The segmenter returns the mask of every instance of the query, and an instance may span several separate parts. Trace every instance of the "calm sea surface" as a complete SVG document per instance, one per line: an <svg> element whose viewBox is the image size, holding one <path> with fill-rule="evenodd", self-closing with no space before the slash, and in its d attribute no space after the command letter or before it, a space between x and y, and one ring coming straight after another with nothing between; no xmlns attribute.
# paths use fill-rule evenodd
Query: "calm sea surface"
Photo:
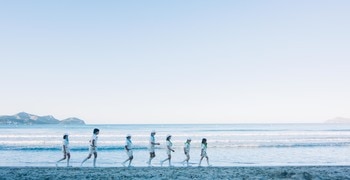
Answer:
<svg viewBox="0 0 350 180"><path fill-rule="evenodd" d="M157 130L156 141L162 144L156 150L156 157L153 161L153 166L159 166L159 161L166 158L165 141L166 134L171 134L175 150L172 155L173 166L183 166L180 162L184 160L183 145L187 137L192 138L191 149L191 166L197 166L200 158L200 143L202 138L208 138L208 155L213 166L241 166L280 165L350 165L350 124L342 124L236 124L214 125L199 125L88 125L70 126L46 125L18 126L0 125L0 166L55 166L55 162L63 156L61 150L63 133L68 133L71 151L71 166L80 166L81 161L88 155L89 140L94 128L99 128L98 153L97 166L104 167L121 166L121 162L127 158L123 148L126 134L131 134L134 147L134 166L147 166L146 162L150 156L147 149L151 130ZM92 166L92 159L83 164L85 166ZM64 166L65 162L59 165Z"/></svg>

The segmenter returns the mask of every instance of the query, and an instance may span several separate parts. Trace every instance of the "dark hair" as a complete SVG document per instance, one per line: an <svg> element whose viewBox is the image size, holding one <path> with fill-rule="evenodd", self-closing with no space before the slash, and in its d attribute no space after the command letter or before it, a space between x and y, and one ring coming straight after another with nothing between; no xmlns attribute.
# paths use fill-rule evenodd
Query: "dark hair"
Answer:
<svg viewBox="0 0 350 180"><path fill-rule="evenodd" d="M169 141L171 137L172 136L169 136L165 139Z"/></svg>
<svg viewBox="0 0 350 180"><path fill-rule="evenodd" d="M96 132L99 132L99 129L97 128L96 127L93 131L94 135Z"/></svg>
<svg viewBox="0 0 350 180"><path fill-rule="evenodd" d="M202 143L206 143L207 139L205 138L203 138L202 141Z"/></svg>
<svg viewBox="0 0 350 180"><path fill-rule="evenodd" d="M69 138L68 137L68 135L66 133L64 136L63 134L63 139Z"/></svg>

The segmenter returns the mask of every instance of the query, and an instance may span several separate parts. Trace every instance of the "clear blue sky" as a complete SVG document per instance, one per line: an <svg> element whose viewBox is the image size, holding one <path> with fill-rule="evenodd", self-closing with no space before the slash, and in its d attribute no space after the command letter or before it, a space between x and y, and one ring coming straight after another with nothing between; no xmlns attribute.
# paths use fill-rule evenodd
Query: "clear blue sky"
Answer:
<svg viewBox="0 0 350 180"><path fill-rule="evenodd" d="M83 119L89 123L278 123L319 122L336 117L350 117L350 0L319 0L215 1L200 0L192 1L165 1L161 0L143 1L20 1L1 1L0 11L0 115L10 115L23 111L39 115L46 115L50 114L59 119L75 116Z"/></svg>

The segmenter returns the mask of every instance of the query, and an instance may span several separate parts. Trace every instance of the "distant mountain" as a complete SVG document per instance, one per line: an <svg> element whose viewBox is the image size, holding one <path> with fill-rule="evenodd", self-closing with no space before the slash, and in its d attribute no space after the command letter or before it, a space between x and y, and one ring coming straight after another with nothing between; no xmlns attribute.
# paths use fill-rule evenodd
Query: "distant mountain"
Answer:
<svg viewBox="0 0 350 180"><path fill-rule="evenodd" d="M65 119L61 121L60 120L60 124L84 124L86 123L82 120L77 118L72 117L70 118Z"/></svg>
<svg viewBox="0 0 350 180"><path fill-rule="evenodd" d="M327 123L344 123L342 124L349 123L350 125L350 118L336 117L337 118L330 119L324 122Z"/></svg>
<svg viewBox="0 0 350 180"><path fill-rule="evenodd" d="M55 119L54 117L50 115L46 116L40 116L31 114L24 112L20 112L20 113L10 116L8 115L0 116L0 124L17 124L15 125L26 124L30 125L33 124L84 124L86 123L82 120L77 118L70 118L62 120Z"/></svg>

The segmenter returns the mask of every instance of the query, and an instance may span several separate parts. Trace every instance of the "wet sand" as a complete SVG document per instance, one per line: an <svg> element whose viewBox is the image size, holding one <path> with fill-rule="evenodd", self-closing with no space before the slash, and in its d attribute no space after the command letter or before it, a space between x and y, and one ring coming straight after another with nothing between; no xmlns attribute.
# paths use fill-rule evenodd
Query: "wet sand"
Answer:
<svg viewBox="0 0 350 180"><path fill-rule="evenodd" d="M95 168L83 167L68 167L70 168L59 167L0 167L0 180L7 180L32 179L96 179L307 179L350 179L350 166L288 166L284 167L278 166L273 166L271 167L133 167L129 168L115 167L99 167Z"/></svg>

